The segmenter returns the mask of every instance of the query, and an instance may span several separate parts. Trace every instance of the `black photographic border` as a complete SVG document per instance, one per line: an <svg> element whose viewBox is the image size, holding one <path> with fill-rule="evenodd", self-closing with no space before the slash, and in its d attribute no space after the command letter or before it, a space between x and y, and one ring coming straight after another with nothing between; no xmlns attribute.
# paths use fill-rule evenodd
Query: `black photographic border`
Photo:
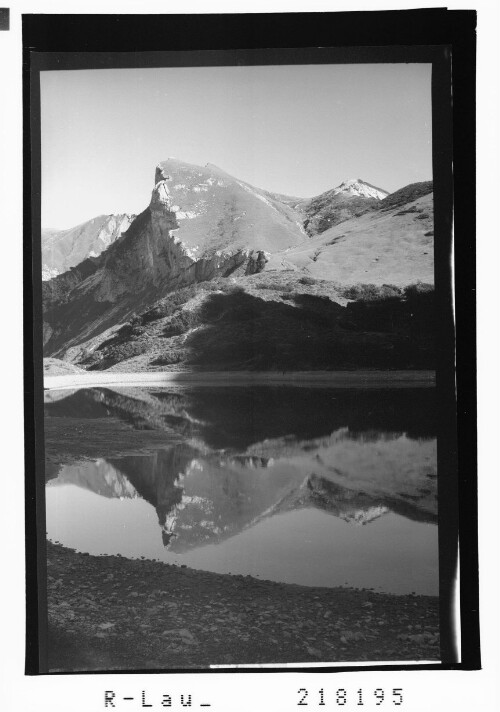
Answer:
<svg viewBox="0 0 500 712"><path fill-rule="evenodd" d="M39 71L46 70L128 67L327 63L432 62L433 170L435 210L435 274L438 323L437 343L438 465L441 663L425 665L389 665L264 668L258 672L343 672L360 670L429 669L480 669L477 514L476 354L475 279L475 11L424 10L321 13L170 15L23 15L24 227L24 326L26 581L27 617L25 674L46 674L46 605L45 518L43 478L39 476L44 470L41 260L40 240L41 178ZM453 644L452 589L458 554L460 558L461 663ZM128 673L194 672L193 670L167 670L109 671ZM221 672L253 672L252 668L217 669ZM104 671L68 674L108 674ZM454 285L452 263L452 243L454 248Z"/></svg>

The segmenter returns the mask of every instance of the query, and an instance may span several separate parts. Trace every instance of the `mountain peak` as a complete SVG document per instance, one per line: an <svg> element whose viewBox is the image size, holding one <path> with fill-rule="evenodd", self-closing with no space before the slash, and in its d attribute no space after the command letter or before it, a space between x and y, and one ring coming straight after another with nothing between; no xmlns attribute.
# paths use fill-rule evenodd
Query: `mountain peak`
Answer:
<svg viewBox="0 0 500 712"><path fill-rule="evenodd" d="M381 200L385 198L390 193L369 183L359 178L351 178L344 181L334 189L334 194L339 194L341 193L359 197L374 198Z"/></svg>

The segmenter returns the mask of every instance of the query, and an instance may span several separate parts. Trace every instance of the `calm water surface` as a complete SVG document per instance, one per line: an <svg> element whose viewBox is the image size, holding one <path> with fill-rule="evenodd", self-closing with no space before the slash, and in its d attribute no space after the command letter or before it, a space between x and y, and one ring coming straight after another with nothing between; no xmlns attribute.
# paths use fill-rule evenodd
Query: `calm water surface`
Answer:
<svg viewBox="0 0 500 712"><path fill-rule="evenodd" d="M438 594L437 486L435 425L432 420L434 394L431 390L365 392L282 387L242 388L176 388L123 389L94 388L48 395L45 410L46 423L61 428L61 438L50 460L58 462L46 484L47 533L50 540L93 554L120 554L127 557L144 557L224 573L250 574L265 579L309 585L365 587L395 593ZM111 428L113 437L98 458L87 455L90 426ZM65 436L81 423L81 453L67 447ZM141 452L131 448L130 431L141 431ZM164 433L164 442L151 442L150 433Z"/></svg>

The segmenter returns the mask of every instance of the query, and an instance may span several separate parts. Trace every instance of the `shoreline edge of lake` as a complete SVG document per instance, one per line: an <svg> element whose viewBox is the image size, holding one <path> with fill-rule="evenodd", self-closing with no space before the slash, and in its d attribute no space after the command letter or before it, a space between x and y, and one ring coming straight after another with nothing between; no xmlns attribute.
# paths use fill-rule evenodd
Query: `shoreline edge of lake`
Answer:
<svg viewBox="0 0 500 712"><path fill-rule="evenodd" d="M366 589L309 587L257 579L250 576L211 573L149 560L129 559L119 556L95 556L75 551L47 541L48 617L49 672L112 670L205 669L211 666L290 665L377 661L434 662L439 661L439 598L435 596L385 594Z"/></svg>
<svg viewBox="0 0 500 712"><path fill-rule="evenodd" d="M123 372L92 372L61 375L44 375L44 388L48 390L72 389L113 385L118 386L173 386L177 385L216 386L272 386L279 385L308 387L351 388L433 388L436 382L435 371L381 371L357 370L355 371L292 371L288 372L248 371L203 371Z"/></svg>

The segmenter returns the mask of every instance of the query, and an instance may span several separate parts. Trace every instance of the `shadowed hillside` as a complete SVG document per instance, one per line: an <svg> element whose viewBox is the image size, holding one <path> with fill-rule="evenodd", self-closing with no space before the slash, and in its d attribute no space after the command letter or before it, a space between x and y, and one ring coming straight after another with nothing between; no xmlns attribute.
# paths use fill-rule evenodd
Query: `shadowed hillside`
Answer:
<svg viewBox="0 0 500 712"><path fill-rule="evenodd" d="M433 189L433 181L425 181L423 182L410 184L388 195L380 205L381 210L386 210L401 206L414 201L424 196L432 193Z"/></svg>
<svg viewBox="0 0 500 712"><path fill-rule="evenodd" d="M208 370L228 369L261 370L313 370L363 367L385 369L417 369L434 368L434 292L430 286L418 285L401 290L390 286L361 285L344 290L345 307L325 295L290 290L269 294L262 278L255 284L248 278L249 291L235 285L228 291L195 290L188 302L176 306L164 301L139 315L100 342L93 341L90 349L75 352L75 362L89 370L100 370L123 365L126 371L168 367L195 367Z"/></svg>

